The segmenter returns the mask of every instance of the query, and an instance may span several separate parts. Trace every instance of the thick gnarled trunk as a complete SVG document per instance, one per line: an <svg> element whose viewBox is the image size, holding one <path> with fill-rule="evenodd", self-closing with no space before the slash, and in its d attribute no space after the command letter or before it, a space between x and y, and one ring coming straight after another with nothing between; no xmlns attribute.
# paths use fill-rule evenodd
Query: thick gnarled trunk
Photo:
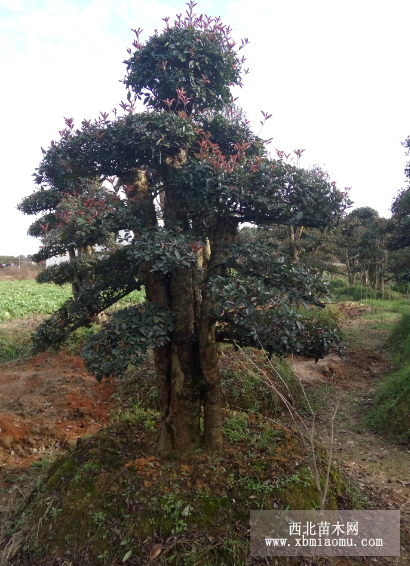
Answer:
<svg viewBox="0 0 410 566"><path fill-rule="evenodd" d="M171 274L171 305L173 317L173 331L171 337L171 391L168 421L172 431L174 449L180 453L187 451L198 446L200 441L201 375L198 359L198 347L195 333L194 308L194 296L192 272L192 268L176 268Z"/></svg>
<svg viewBox="0 0 410 566"><path fill-rule="evenodd" d="M211 285L207 285L213 276L226 274L224 264L227 258L226 245L233 242L237 228L228 221L221 221L218 225L212 241L198 253L197 265L177 267L167 275L152 271L149 263L140 266L140 276L145 285L147 301L159 304L170 310L173 318L173 329L168 343L154 350L154 357L158 383L161 420L159 447L159 455L182 454L200 446L200 421L202 406L204 413L204 443L210 450L223 450L221 387L215 329L212 313L215 307L215 300L210 290ZM168 160L164 166L166 183L162 192L161 207L163 211L165 228L171 229L178 224L182 230L189 230L189 221L177 189L172 183L172 168L176 168L185 160L182 152L173 160ZM152 197L147 188L146 179L141 172L136 174L128 188L129 196L147 208L143 223L149 228L157 225ZM206 274L202 295L200 291L200 272L202 268Z"/></svg>
<svg viewBox="0 0 410 566"><path fill-rule="evenodd" d="M158 349L154 353L160 393L161 427L159 451L162 456L174 453L182 454L200 445L201 387L202 377L200 368L198 344L195 321L195 307L198 301L198 291L195 287L196 279L194 275L195 267L176 267L169 275L147 272L144 277L144 283L147 289L147 300L161 304L170 309L173 317L173 328L168 345ZM184 229L188 228L188 222L183 204L175 188L170 181L162 194L161 204L164 214L165 227L171 230L177 222ZM171 170L183 162L186 157L182 151L175 160L168 160L164 168L168 168L165 177L169 176ZM157 283L162 277L164 281L161 285ZM163 296L168 297L165 305Z"/></svg>
<svg viewBox="0 0 410 566"><path fill-rule="evenodd" d="M210 284L213 277L217 275L226 275L226 269L225 264L229 254L228 247L233 241L238 228L228 220L219 223L211 245L211 251L205 283L198 328L201 368L204 381L204 394L203 398L204 410L204 434L206 447L212 450L222 451L223 447L222 424L222 400L221 379L219 369L218 350L215 338L215 322L212 316L215 306L215 301Z"/></svg>

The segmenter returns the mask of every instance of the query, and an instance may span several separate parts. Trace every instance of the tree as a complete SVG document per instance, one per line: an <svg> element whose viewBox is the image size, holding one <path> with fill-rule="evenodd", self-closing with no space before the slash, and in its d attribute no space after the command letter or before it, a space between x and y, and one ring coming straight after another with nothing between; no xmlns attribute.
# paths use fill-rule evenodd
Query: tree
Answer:
<svg viewBox="0 0 410 566"><path fill-rule="evenodd" d="M84 345L85 364L99 377L121 374L130 362L136 363L147 350L153 347L160 403L161 421L159 453L183 452L199 445L201 409L204 415L204 441L208 449L223 450L221 396L217 342L227 342L242 346L264 347L270 355L298 353L319 359L341 344L337 332L319 322L319 316L311 316L312 310L323 307L328 289L320 276L293 265L261 242L237 242L238 227L247 221L257 226L276 224L322 228L340 216L347 205L346 195L313 170L305 170L268 156L265 142L253 134L242 112L233 105L229 86L241 84L242 63L239 54L247 39L236 49L228 28L217 19L194 15L191 1L185 17L178 16L172 27L167 18L165 30L153 34L144 45L139 40L141 30L137 30L124 81L128 89L127 102L121 103L125 116L112 119L102 112L98 121L83 121L79 130L70 122L59 141L51 143L34 177L41 188L35 193L40 200L46 194L70 192L72 184L87 179L117 178L107 207L94 219L101 234L122 232L122 242L94 261L90 281L73 300L69 300L56 314L40 326L33 340L38 350L61 344L73 330L89 323L91 313L97 314L137 287L145 286L146 304L120 310ZM95 224L81 223L78 211L74 219L80 235ZM143 98L147 111L134 113L135 101ZM292 308L293 298L310 308L304 312ZM64 268L57 267L51 275L57 281Z"/></svg>
<svg viewBox="0 0 410 566"><path fill-rule="evenodd" d="M350 285L354 285L358 273L362 274L372 287L382 289L384 284L386 273L387 257L385 236L386 222L385 218L380 218L378 212L370 207L361 207L356 209L346 216L342 221L339 228L339 245L343 253Z"/></svg>
<svg viewBox="0 0 410 566"><path fill-rule="evenodd" d="M401 190L393 201L391 209L392 213L392 217L387 226L388 238L387 244L391 254L391 260L389 263L389 268L396 280L400 283L410 283L410 277L409 259L410 255L410 161L405 166L405 173L408 183L407 188ZM402 144L407 150L406 155L410 155L410 136Z"/></svg>
<svg viewBox="0 0 410 566"><path fill-rule="evenodd" d="M38 278L38 282L48 282L53 281L61 285L68 282L72 283L73 296L77 297L85 284L90 284L91 278L90 264L96 254L92 247L97 243L105 248L110 247L114 244L113 234L107 231L106 226L102 224L100 219L114 206L117 198L101 184L99 179L87 179L77 178L63 184L60 188L56 186L50 187L47 191L42 185L40 190L24 198L17 208L24 213L30 215L43 214L34 221L28 230L28 234L41 240L40 251L32 257L37 262L43 261L51 257L68 254L69 262L61 267L53 267L41 273ZM70 119L65 122L71 124Z"/></svg>

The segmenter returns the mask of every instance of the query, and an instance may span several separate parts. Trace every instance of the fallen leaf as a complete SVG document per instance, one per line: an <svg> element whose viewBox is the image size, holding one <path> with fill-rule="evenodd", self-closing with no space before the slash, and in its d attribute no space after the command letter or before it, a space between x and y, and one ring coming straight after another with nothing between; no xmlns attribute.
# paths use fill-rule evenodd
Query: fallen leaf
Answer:
<svg viewBox="0 0 410 566"><path fill-rule="evenodd" d="M129 550L125 555L123 558L122 562L124 563L125 562L129 559L132 554L132 550Z"/></svg>
<svg viewBox="0 0 410 566"><path fill-rule="evenodd" d="M253 495L249 496L249 499L253 499L251 500L257 499L257 496Z"/></svg>
<svg viewBox="0 0 410 566"><path fill-rule="evenodd" d="M153 546L150 552L150 560L152 561L156 559L159 555L161 552L163 548L163 546L162 544L158 544Z"/></svg>

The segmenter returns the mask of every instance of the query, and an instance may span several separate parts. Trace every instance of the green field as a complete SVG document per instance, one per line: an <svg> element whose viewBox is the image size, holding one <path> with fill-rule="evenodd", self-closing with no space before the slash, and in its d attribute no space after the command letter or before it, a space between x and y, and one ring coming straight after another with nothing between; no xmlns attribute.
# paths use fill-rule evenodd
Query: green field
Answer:
<svg viewBox="0 0 410 566"><path fill-rule="evenodd" d="M69 298L71 294L71 285L58 286L54 284L40 284L33 280L24 280L20 281L0 281L0 322L22 318L29 315L36 314L51 314ZM124 305L139 302L144 298L144 291L135 291L120 301Z"/></svg>

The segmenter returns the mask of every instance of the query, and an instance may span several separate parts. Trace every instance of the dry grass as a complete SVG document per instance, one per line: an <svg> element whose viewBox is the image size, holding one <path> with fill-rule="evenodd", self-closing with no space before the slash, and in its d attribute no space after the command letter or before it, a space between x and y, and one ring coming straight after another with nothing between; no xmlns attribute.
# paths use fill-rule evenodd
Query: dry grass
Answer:
<svg viewBox="0 0 410 566"><path fill-rule="evenodd" d="M33 265L22 265L20 269L17 267L12 267L4 268L0 269L0 280L7 280L11 281L16 280L34 280L40 271L44 269L43 267L38 265Z"/></svg>
<svg viewBox="0 0 410 566"><path fill-rule="evenodd" d="M44 319L46 315L32 315L21 319L15 319L8 321L0 322L0 364L25 359L31 355L31 335L38 326Z"/></svg>

